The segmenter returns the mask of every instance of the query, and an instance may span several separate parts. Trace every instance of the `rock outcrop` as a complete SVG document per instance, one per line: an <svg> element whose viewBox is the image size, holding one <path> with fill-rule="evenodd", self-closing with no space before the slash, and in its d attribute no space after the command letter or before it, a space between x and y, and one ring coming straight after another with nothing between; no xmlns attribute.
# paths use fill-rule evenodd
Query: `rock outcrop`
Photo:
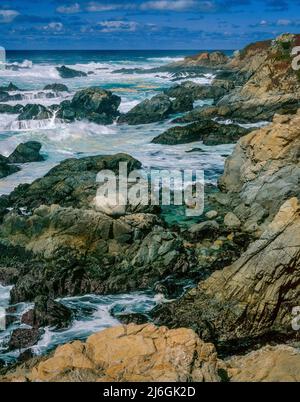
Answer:
<svg viewBox="0 0 300 402"><path fill-rule="evenodd" d="M57 71L58 71L60 76L65 79L80 77L87 77L87 74L84 72L78 70L72 69L63 65L64 66L58 67L56 67Z"/></svg>
<svg viewBox="0 0 300 402"><path fill-rule="evenodd" d="M118 108L121 102L121 98L104 89L91 87L86 89L81 90L76 93L71 101L65 101L60 104L57 117L66 120L66 121L81 120L85 119L98 124L112 124L114 120L119 115Z"/></svg>
<svg viewBox="0 0 300 402"><path fill-rule="evenodd" d="M226 362L228 376L231 382L300 382L300 350L292 347L283 345L274 346L267 346L257 351L252 352L244 356L239 356L231 358L230 360Z"/></svg>
<svg viewBox="0 0 300 402"><path fill-rule="evenodd" d="M185 118L189 121L200 119L204 116L202 115L215 117L217 116L225 118L236 119L241 122L250 122L266 120L271 120L275 113L284 114L295 112L300 106L300 86L299 73L292 68L292 48L297 45L299 39L299 35L281 35L273 41L260 42L247 47L236 55L236 57L226 66L236 69L247 78L242 86L236 88L227 95L220 99L216 107L205 110L199 109Z"/></svg>
<svg viewBox="0 0 300 402"><path fill-rule="evenodd" d="M25 163L43 161L44 157L40 154L41 145L39 142L35 141L30 141L28 142L19 144L15 150L13 152L8 158L8 162L11 163Z"/></svg>
<svg viewBox="0 0 300 402"><path fill-rule="evenodd" d="M223 52L216 51L211 53L207 52L202 52L193 56L188 56L184 58L185 59L168 65L168 67L185 67L183 68L192 67L203 67L218 68L225 65L229 59Z"/></svg>
<svg viewBox="0 0 300 402"><path fill-rule="evenodd" d="M222 361L218 360L214 345L202 342L192 330L186 329L169 330L164 327L158 328L152 325L131 325L108 329L89 337L85 343L78 341L58 347L52 356L31 367L28 363L14 372L8 373L1 381L78 382L94 381L125 382L188 382L192 381L199 382L221 382L225 365Z"/></svg>
<svg viewBox="0 0 300 402"><path fill-rule="evenodd" d="M231 352L236 348L246 345L251 340L273 333L288 334L292 336L298 335L292 328L292 309L300 303L300 206L297 198L292 198L284 203L272 222L258 240L250 245L246 252L235 262L230 266L211 275L207 280L200 282L197 288L191 291L179 301L159 307L154 313L157 322L162 323L168 321L168 325L172 327L192 327L202 339L212 341L222 349L231 344Z"/></svg>
<svg viewBox="0 0 300 402"><path fill-rule="evenodd" d="M184 112L193 109L193 98L186 94L172 100L170 97L164 94L159 94L150 99L147 99L136 106L127 113L123 115L121 115L118 121L120 123L126 123L131 125L146 124L164 120L165 119L172 114Z"/></svg>
<svg viewBox="0 0 300 402"><path fill-rule="evenodd" d="M44 87L44 90L50 90L56 92L54 93L61 92L68 92L69 90L67 86L63 84L59 83L55 83L53 84L49 84Z"/></svg>
<svg viewBox="0 0 300 402"><path fill-rule="evenodd" d="M7 244L20 247L31 253L33 261L39 260L43 266L29 262L24 269L20 268L11 295L13 301L32 300L39 295L49 295L53 297L82 294L92 292L100 294L107 293L123 292L151 287L159 280L171 274L179 274L187 271L189 267L188 258L183 246L183 241L177 234L165 229L161 219L151 213L153 207L144 206L128 207L121 215L112 217L100 212L95 204L95 199L98 186L96 179L97 173L104 169L111 169L118 174L119 162L128 162L128 172L141 166L138 161L124 154L112 156L102 156L67 160L51 170L46 176L29 185L21 185L8 196L0 198L3 222L0 228L0 239Z"/></svg>
<svg viewBox="0 0 300 402"><path fill-rule="evenodd" d="M8 176L19 171L21 169L17 166L9 164L8 159L5 157L1 155L0 156L0 179Z"/></svg>
<svg viewBox="0 0 300 402"><path fill-rule="evenodd" d="M221 124L209 119L204 119L200 121L190 124L190 125L173 127L153 139L152 142L158 144L176 145L188 143L196 141L203 141L204 145L209 145L228 144L236 142L241 137L249 132L249 130L234 124Z"/></svg>
<svg viewBox="0 0 300 402"><path fill-rule="evenodd" d="M226 161L224 174L219 181L220 188L230 197L229 206L237 217L242 221L245 230L254 231L259 229L263 224L271 221L285 200L293 196L300 197L300 165L299 161L300 149L300 138L299 134L300 112L295 115L289 116L275 116L271 125L255 131L240 139L233 153Z"/></svg>

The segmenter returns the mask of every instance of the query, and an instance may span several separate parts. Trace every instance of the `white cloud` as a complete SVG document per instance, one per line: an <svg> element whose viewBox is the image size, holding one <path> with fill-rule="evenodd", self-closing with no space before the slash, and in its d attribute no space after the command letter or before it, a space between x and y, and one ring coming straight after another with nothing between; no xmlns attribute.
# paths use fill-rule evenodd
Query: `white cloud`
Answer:
<svg viewBox="0 0 300 402"><path fill-rule="evenodd" d="M111 11L121 9L132 9L137 7L133 4L106 4L99 2L89 2L86 8L87 11L92 12L100 12Z"/></svg>
<svg viewBox="0 0 300 402"><path fill-rule="evenodd" d="M18 11L12 10L0 10L0 23L9 23L13 21L20 13Z"/></svg>
<svg viewBox="0 0 300 402"><path fill-rule="evenodd" d="M156 0L152 1L148 1L144 3L141 5L141 9L146 10L164 10L179 11L194 7L198 5L196 1L194 0ZM207 3L207 7L212 2L201 2L203 3Z"/></svg>
<svg viewBox="0 0 300 402"><path fill-rule="evenodd" d="M64 6L60 6L55 10L59 13L66 14L72 14L80 12L80 5L77 3L76 3L69 6L63 5Z"/></svg>
<svg viewBox="0 0 300 402"><path fill-rule="evenodd" d="M123 31L132 32L136 31L139 26L138 22L132 21L103 21L98 23L98 26L100 26L102 32L116 32Z"/></svg>
<svg viewBox="0 0 300 402"><path fill-rule="evenodd" d="M46 25L41 27L40 29L47 31L52 31L59 32L63 30L64 26L61 22L50 22L50 23Z"/></svg>

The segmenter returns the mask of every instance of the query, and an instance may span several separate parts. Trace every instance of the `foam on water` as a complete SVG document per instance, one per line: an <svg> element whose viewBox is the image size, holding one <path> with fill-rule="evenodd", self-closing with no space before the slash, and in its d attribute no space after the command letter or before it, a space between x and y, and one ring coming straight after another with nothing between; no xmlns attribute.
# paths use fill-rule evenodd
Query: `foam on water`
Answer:
<svg viewBox="0 0 300 402"><path fill-rule="evenodd" d="M149 292L135 292L137 293L100 296L94 294L82 296L65 298L58 300L72 310L74 318L69 328L61 330L56 330L50 327L46 327L43 335L37 344L30 349L36 354L42 354L58 345L66 343L76 339L84 340L90 335L110 327L116 326L120 323L117 318L113 317L112 312L119 314L136 313L147 313L159 302L164 300L162 296ZM30 303L21 303L14 306L15 310L14 314L15 318L14 322L7 327L5 331L0 331L0 358L7 362L13 362L23 350L18 350L8 351L7 346L12 331L17 328L31 328L20 322L22 315L34 306ZM9 303L9 293L12 287L4 287L0 285L0 307L8 307Z"/></svg>

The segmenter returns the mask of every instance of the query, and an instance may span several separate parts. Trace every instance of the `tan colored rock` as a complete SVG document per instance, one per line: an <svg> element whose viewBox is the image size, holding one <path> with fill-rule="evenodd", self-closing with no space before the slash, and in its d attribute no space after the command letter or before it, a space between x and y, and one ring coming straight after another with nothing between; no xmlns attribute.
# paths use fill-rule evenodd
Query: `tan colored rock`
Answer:
<svg viewBox="0 0 300 402"><path fill-rule="evenodd" d="M238 205L233 211L243 223L245 228L270 222L278 211L283 202L292 196L300 196L299 182L300 178L300 109L296 115L275 116L271 125L251 133L240 139L232 155L226 161L224 174L220 179L219 183L223 191L227 192L233 199L232 205Z"/></svg>
<svg viewBox="0 0 300 402"><path fill-rule="evenodd" d="M228 375L231 382L300 382L300 350L284 345L280 345L275 347L267 346L257 351L251 352L245 356L233 357L227 362L228 370Z"/></svg>
<svg viewBox="0 0 300 402"><path fill-rule="evenodd" d="M169 330L165 327L156 327L150 324L140 325L131 324L108 329L89 337L85 344L78 341L57 348L53 356L29 369L23 371L19 369L7 375L0 381L17 381L21 380L38 381L114 381L145 381L149 382L160 381L206 381L220 381L219 369L225 369L224 363L218 359L214 346L203 342L191 329L179 329Z"/></svg>

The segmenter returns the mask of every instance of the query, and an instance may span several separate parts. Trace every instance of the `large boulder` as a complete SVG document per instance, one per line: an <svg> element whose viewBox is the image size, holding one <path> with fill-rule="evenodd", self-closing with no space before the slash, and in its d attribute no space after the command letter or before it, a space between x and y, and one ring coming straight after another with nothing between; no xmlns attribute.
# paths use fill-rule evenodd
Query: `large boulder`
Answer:
<svg viewBox="0 0 300 402"><path fill-rule="evenodd" d="M21 322L34 328L38 328L42 327L49 326L53 328L59 329L68 327L70 323L72 318L72 314L71 310L62 304L52 299L47 296L38 296L34 301L34 308L24 313L21 319Z"/></svg>
<svg viewBox="0 0 300 402"><path fill-rule="evenodd" d="M15 150L13 152L8 158L8 162L11 163L23 163L34 162L43 161L44 157L40 154L41 145L39 142L35 141L30 141L28 142L19 144Z"/></svg>
<svg viewBox="0 0 300 402"><path fill-rule="evenodd" d="M21 105L14 105L14 106L6 104L0 104L0 113L13 114L19 114L23 110L23 106Z"/></svg>
<svg viewBox="0 0 300 402"><path fill-rule="evenodd" d="M59 73L60 77L65 79L81 77L86 77L87 75L86 73L78 70L72 69L63 65L64 66L59 67L56 67L56 69Z"/></svg>
<svg viewBox="0 0 300 402"><path fill-rule="evenodd" d="M121 115L118 121L120 123L126 123L132 125L142 124L146 124L161 121L165 119L172 114L179 113L193 109L193 102L192 98L188 95L184 95L173 100L168 96L164 94L158 94L151 98L145 100L136 106L127 113L123 115Z"/></svg>
<svg viewBox="0 0 300 402"><path fill-rule="evenodd" d="M50 90L56 92L68 92L69 90L67 86L63 84L59 83L55 83L53 84L49 84L44 87L44 90Z"/></svg>
<svg viewBox="0 0 300 402"><path fill-rule="evenodd" d="M26 104L28 105L24 106L21 112L18 117L19 122L20 121L25 120L42 120L51 118L53 116L53 112L46 107L42 105L38 104Z"/></svg>
<svg viewBox="0 0 300 402"><path fill-rule="evenodd" d="M81 120L84 119L100 124L112 124L115 118L119 115L118 108L121 102L121 98L104 89L91 87L86 89L81 90L76 93L71 101L65 101L60 104L60 109L57 115L58 118L60 118L71 121L75 119Z"/></svg>
<svg viewBox="0 0 300 402"><path fill-rule="evenodd" d="M212 99L216 101L223 97L228 91L232 86L229 81L222 81L218 80L220 81L216 81L211 85L202 85L195 83L192 81L186 81L178 85L172 87L165 90L164 93L170 97L175 97L175 98L179 97L186 96L192 97L193 101L207 99Z"/></svg>
<svg viewBox="0 0 300 402"><path fill-rule="evenodd" d="M19 167L14 165L10 165L7 158L1 155L0 156L0 179L1 179L14 173L18 172L20 169Z"/></svg>
<svg viewBox="0 0 300 402"><path fill-rule="evenodd" d="M204 120L190 124L191 125L172 127L165 132L159 135L152 140L153 143L171 145L183 144L198 141L203 141L204 145L213 145L233 143L237 141L242 136L249 132L249 130L234 124L221 124L209 119Z"/></svg>
<svg viewBox="0 0 300 402"><path fill-rule="evenodd" d="M0 381L13 381L18 377L19 381L62 382L86 381L133 382L162 382L166 381L177 382L222 382L222 374L226 367L224 363L218 359L213 345L202 342L192 330L187 329L169 330L165 327L159 328L152 325L131 325L107 329L99 333L90 336L85 343L78 341L58 347L52 357L44 360L29 369L18 369L18 373L11 372Z"/></svg>

